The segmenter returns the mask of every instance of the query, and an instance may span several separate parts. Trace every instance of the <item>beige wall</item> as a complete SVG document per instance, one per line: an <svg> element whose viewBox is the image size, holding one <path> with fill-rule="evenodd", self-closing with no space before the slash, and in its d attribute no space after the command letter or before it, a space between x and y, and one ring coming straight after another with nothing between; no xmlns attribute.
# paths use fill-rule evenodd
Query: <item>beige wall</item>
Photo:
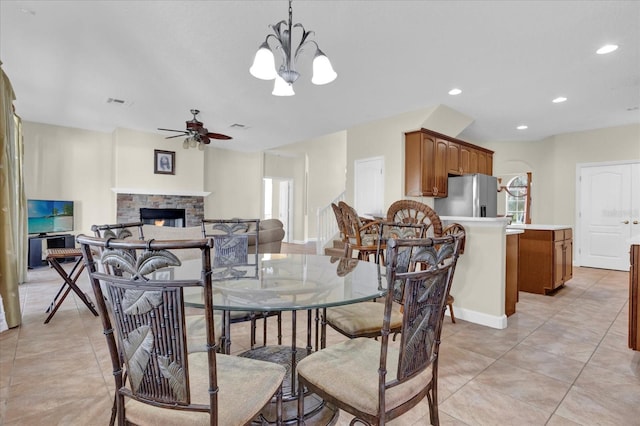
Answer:
<svg viewBox="0 0 640 426"><path fill-rule="evenodd" d="M426 197L404 197L404 132L419 129L427 116L433 112L433 107L403 114L374 122L351 128L347 130L347 158L346 199L348 203L353 203L354 198L354 161L379 156L384 157L385 172L384 203L386 207L398 199L411 198L433 206L433 199Z"/></svg>
<svg viewBox="0 0 640 426"><path fill-rule="evenodd" d="M247 153L207 147L204 153L197 151L204 159L204 190L211 193L205 200L205 218L232 218L236 217L249 218L261 218L262 168L262 153Z"/></svg>
<svg viewBox="0 0 640 426"><path fill-rule="evenodd" d="M115 219L115 195L110 189L113 185L113 139L111 134L35 123L24 121L23 128L25 150L24 167L25 189L27 199L61 199L74 201L74 233L90 233L91 225L97 223L107 223Z"/></svg>
<svg viewBox="0 0 640 426"><path fill-rule="evenodd" d="M196 149L183 149L181 138L167 139L160 135L119 128L113 132L115 147L114 187L119 188L130 188L147 190L151 193L161 193L171 191L203 191L204 161L205 157L202 152ZM154 150L175 151L174 175L154 174Z"/></svg>
<svg viewBox="0 0 640 426"><path fill-rule="evenodd" d="M278 162L265 162L265 176L274 177L291 177L295 174L285 164L303 161L304 168L302 174L298 175L294 184L295 193L294 204L294 226L295 230L292 240L296 242L314 240L317 236L317 210L327 206L345 190L345 175L347 168L346 158L347 142L347 131L342 131L298 143L283 146L265 156L266 158L277 157L282 159ZM305 169L307 178L305 183Z"/></svg>
<svg viewBox="0 0 640 426"><path fill-rule="evenodd" d="M481 145L494 151L494 175L498 176L508 174L532 171L532 223L542 224L575 226L576 166L581 163L592 163L640 159L640 125L632 125L556 135L541 141L529 142L495 142Z"/></svg>

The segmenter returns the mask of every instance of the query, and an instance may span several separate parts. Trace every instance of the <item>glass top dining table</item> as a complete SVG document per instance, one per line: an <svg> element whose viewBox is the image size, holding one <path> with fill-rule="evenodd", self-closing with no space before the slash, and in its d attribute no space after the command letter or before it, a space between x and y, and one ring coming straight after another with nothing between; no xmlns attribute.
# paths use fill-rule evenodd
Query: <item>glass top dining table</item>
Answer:
<svg viewBox="0 0 640 426"><path fill-rule="evenodd" d="M217 278L213 270L213 309L227 311L254 311L258 312L291 311L337 306L370 300L386 294L386 281L383 276L385 268L380 269L377 264L359 260L319 255L301 254L259 254L257 261L253 265L233 266L235 278ZM175 269L176 278L188 278L199 271L200 260L184 260L181 267ZM204 307L203 294L202 289L189 289L185 294L185 305L197 307Z"/></svg>
<svg viewBox="0 0 640 426"><path fill-rule="evenodd" d="M330 307L368 301L386 295L385 269L374 263L355 259L305 254L261 254L248 256L247 265L235 265L229 268L213 268L212 277L213 309L224 313L223 330L223 352L229 354L231 343L231 311L242 311L259 313L291 311L291 345L266 345L253 348L237 355L283 364L289 373L283 382L283 416L286 424L295 422L297 414L296 373L296 363L312 352L312 335L311 312ZM305 422L309 425L328 425L334 423L338 415L338 410L315 395L305 393ZM201 260L184 260L181 265L170 272L174 279L189 279L201 271ZM307 341L306 350L296 348L296 312L307 311L306 331ZM185 306L204 307L203 290L195 288L184 289ZM267 424L272 424L274 417L273 406L261 413ZM316 350L318 350L318 318L316 314Z"/></svg>

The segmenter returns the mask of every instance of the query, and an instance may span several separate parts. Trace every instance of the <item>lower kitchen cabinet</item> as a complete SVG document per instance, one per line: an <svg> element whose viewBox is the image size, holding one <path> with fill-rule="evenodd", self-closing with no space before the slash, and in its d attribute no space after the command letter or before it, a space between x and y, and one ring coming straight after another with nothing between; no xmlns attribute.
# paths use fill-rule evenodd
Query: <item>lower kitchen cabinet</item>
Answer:
<svg viewBox="0 0 640 426"><path fill-rule="evenodd" d="M573 245L571 228L564 228L552 227L548 229L525 229L524 233L519 235L518 280L518 289L522 291L539 294L549 294L561 287L572 278Z"/></svg>

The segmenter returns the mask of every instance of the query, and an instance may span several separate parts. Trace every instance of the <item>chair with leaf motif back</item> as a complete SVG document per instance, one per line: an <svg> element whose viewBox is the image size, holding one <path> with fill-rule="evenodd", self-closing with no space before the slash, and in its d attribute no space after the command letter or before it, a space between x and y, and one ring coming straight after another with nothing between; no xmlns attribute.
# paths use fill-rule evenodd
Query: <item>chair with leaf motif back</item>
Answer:
<svg viewBox="0 0 640 426"><path fill-rule="evenodd" d="M253 277L258 279L258 259L259 235L260 219L203 219L202 224L203 237L209 239L214 252L213 259L213 280L224 280ZM224 340L224 353L230 353L230 324L251 321L251 330L250 345L253 350L256 343L256 324L257 318L263 318L263 345L267 344L267 317L276 315L278 324L278 344L282 343L281 312L273 312L225 311L223 317ZM252 248L250 253L248 247Z"/></svg>
<svg viewBox="0 0 640 426"><path fill-rule="evenodd" d="M321 327L321 348L326 347L326 324L350 339L360 337L380 337L382 330L385 305L377 300L323 309ZM382 242L390 239L425 238L425 224L381 222L379 226L379 233L378 242L382 248ZM402 301L394 302L391 313L390 330L394 335L402 331ZM379 270L382 266L377 261ZM381 279L381 273L378 278Z"/></svg>
<svg viewBox="0 0 640 426"><path fill-rule="evenodd" d="M208 240L127 240L79 235L77 238L96 298L112 363L116 397L116 409L118 424L179 424L244 425L259 417L263 408L275 398L277 418L272 421L281 421L282 405L282 382L287 371L277 364L217 353L218 348L213 305L210 248ZM189 329L186 325L184 296L186 291L203 292L206 329L206 352L188 352ZM198 250L201 257L191 266L197 266L192 270L180 263L179 256L183 250ZM182 271L178 280L168 273L161 279L159 273L169 267Z"/></svg>
<svg viewBox="0 0 640 426"><path fill-rule="evenodd" d="M133 239L144 240L143 226L144 222L133 222L129 223L94 225L91 228L97 238L113 239ZM206 336L204 315L197 311L193 312L189 309L186 318L187 326L190 332L188 334L189 337L188 346L189 351L205 351L205 340ZM217 337L221 335L222 319L220 314L215 325L221 329L216 332ZM122 272L117 269L113 272L119 274ZM136 256L135 251L131 255ZM102 263L98 267L103 268ZM108 265L105 267L114 267Z"/></svg>
<svg viewBox="0 0 640 426"><path fill-rule="evenodd" d="M444 228L441 219L434 209L423 203L413 200L398 200L391 204L387 211L387 221L391 222L412 223L424 223L427 227L427 236L439 237L444 235ZM451 317L452 322L456 323L453 309L454 297L450 294L447 303ZM456 225L464 230L463 226L456 223L448 226ZM464 238L462 244L462 250L460 254L464 252ZM450 228L451 231L460 228Z"/></svg>
<svg viewBox="0 0 640 426"><path fill-rule="evenodd" d="M333 345L309 355L297 364L298 384L298 420L302 423L304 410L304 390L314 393L327 402L355 416L351 423L383 424L407 412L426 397L428 401L431 424L439 424L437 383L438 378L439 347L447 294L449 292L459 253L459 235L454 235L440 238L389 240L387 244L386 285L389 290L386 297L382 331L380 340L365 338L352 339ZM402 317L403 331L398 345L390 345L389 338L393 302L404 301L404 309ZM434 265L424 270L412 270L412 265Z"/></svg>

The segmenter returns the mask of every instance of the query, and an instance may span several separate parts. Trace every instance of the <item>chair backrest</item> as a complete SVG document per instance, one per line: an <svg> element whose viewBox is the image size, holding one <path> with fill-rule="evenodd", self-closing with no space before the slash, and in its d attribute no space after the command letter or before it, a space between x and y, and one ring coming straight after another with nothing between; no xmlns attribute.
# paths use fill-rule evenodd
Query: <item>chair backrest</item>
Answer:
<svg viewBox="0 0 640 426"><path fill-rule="evenodd" d="M142 240L144 239L143 230L143 222L133 222L129 223L111 224L97 225L93 225L91 229L96 237L101 238L109 238L124 239L132 237Z"/></svg>
<svg viewBox="0 0 640 426"><path fill-rule="evenodd" d="M363 245L363 238L365 234L375 235L376 240L378 232L377 221L373 220L364 220L360 217L355 209L344 201L340 201L338 204L343 215L343 220L345 224L345 230L347 234L347 238L352 244ZM376 226L371 226L372 222L376 224Z"/></svg>
<svg viewBox="0 0 640 426"><path fill-rule="evenodd" d="M127 240L79 235L76 240L80 245L101 318L111 358L116 388L118 393L117 402L119 421L124 422L124 396L152 405L169 408L191 409L208 412L214 419L217 408L216 341L212 302L210 248L207 239L162 241L156 240ZM206 349L208 353L208 372L202 371L198 373L208 375L210 406L192 403L189 382L189 368L187 344L187 332L183 292L184 288L197 288L204 292L206 332ZM201 273L192 279L174 279L171 270L164 268L181 266L175 253L186 249L199 249L201 254Z"/></svg>
<svg viewBox="0 0 640 426"><path fill-rule="evenodd" d="M217 280L236 278L247 278L253 276L258 277L258 252L260 219L203 219L202 224L203 237L209 239L213 250L213 278ZM251 253L249 253L249 242L253 243Z"/></svg>
<svg viewBox="0 0 640 426"><path fill-rule="evenodd" d="M427 236L438 237L442 236L443 228L442 222L436 212L432 208L425 204L414 200L398 200L391 204L387 211L387 221L399 223L424 223L427 227Z"/></svg>
<svg viewBox="0 0 640 426"><path fill-rule="evenodd" d="M380 265L379 259L380 255L384 249L383 244L390 239L426 238L427 226L423 223L406 223L384 222L379 222L378 248L376 254L375 262Z"/></svg>
<svg viewBox="0 0 640 426"><path fill-rule="evenodd" d="M466 239L466 231L463 225L456 223L451 223L444 228L443 232L443 236L451 235L456 234L462 234L461 238L459 254L461 255L464 254L465 245Z"/></svg>
<svg viewBox="0 0 640 426"><path fill-rule="evenodd" d="M383 323L379 375L381 394L381 413L384 413L384 391L389 388L414 377L432 365L434 378L437 374L437 358L446 303L459 253L460 233L445 237L420 239L416 238L404 239L392 239L387 242L387 256L386 277L389 290L385 302L385 311ZM389 340L392 306L394 301L404 303L402 326L402 333L399 346L399 356L396 374L387 377L387 352Z"/></svg>
<svg viewBox="0 0 640 426"><path fill-rule="evenodd" d="M341 240L345 243L347 240L347 231L342 210L341 210L340 206L334 203L330 203L335 216L340 234Z"/></svg>

